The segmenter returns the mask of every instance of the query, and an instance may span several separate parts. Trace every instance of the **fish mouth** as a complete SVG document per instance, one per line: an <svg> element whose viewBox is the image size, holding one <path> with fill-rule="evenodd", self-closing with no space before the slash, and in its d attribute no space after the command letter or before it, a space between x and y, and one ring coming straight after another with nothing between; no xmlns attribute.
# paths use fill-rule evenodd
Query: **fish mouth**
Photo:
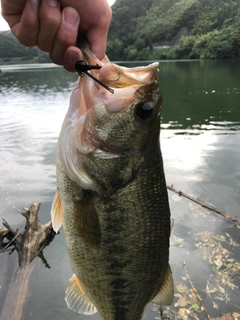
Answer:
<svg viewBox="0 0 240 320"><path fill-rule="evenodd" d="M157 76L159 69L159 63L155 62L149 65L140 67L129 68L120 66L110 62L106 54L103 59L99 60L92 52L89 46L82 49L84 56L85 60L88 64L93 65L97 65L101 67L101 69L94 69L90 71L91 74L106 85L114 89L121 89L126 88L130 86L139 86L148 85L157 80ZM96 83L96 86L101 86Z"/></svg>
<svg viewBox="0 0 240 320"><path fill-rule="evenodd" d="M129 68L117 65L118 64L111 63L106 55L101 61L93 54L89 46L85 46L82 50L85 62L91 65L99 65L102 69L92 69L89 73L101 82L114 90L114 94L113 94L107 90L98 83L89 77L84 75L82 79L82 86L84 91L88 90L89 94L97 99L102 101L110 112L115 112L128 107L133 103L136 98L139 100L144 100L149 94L149 89L144 89L154 83L157 83L157 77L159 69L159 63L156 62L146 66ZM88 109L90 104L87 105L89 106L85 108L85 112ZM89 83L85 86L83 82Z"/></svg>

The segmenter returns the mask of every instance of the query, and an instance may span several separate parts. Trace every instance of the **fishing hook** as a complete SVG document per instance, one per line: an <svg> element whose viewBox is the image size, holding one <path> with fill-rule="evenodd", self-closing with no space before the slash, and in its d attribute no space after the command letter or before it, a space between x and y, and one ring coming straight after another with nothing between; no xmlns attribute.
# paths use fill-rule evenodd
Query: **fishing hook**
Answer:
<svg viewBox="0 0 240 320"><path fill-rule="evenodd" d="M86 74L95 81L106 89L113 94L114 92L114 90L113 89L109 87L101 81L88 72L89 71L93 69L101 69L102 67L96 64L97 65L90 65L85 62L85 61L79 60L75 65L75 69L80 76L82 76L84 72Z"/></svg>

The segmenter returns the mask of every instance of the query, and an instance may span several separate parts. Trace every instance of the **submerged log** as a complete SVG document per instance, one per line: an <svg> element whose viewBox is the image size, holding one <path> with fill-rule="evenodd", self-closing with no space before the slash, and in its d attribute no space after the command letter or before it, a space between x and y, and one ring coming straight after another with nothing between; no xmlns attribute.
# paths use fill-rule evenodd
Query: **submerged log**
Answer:
<svg viewBox="0 0 240 320"><path fill-rule="evenodd" d="M28 266L37 255L43 260L42 251L53 239L56 234L52 227L51 221L46 224L41 224L38 218L38 212L40 208L41 203L34 203L28 208L24 208L23 212L18 211L26 218L26 224L24 228L19 231L17 230L13 230L9 224L3 219L3 226L5 227L0 228L0 250L3 252L9 247L13 245L18 252L19 260L18 260L20 268ZM5 239L9 241L8 243L4 243Z"/></svg>

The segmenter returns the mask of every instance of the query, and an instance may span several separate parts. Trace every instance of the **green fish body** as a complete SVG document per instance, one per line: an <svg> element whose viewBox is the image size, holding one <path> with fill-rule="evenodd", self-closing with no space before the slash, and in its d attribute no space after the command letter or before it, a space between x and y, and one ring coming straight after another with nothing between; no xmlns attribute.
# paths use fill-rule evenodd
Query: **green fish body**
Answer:
<svg viewBox="0 0 240 320"><path fill-rule="evenodd" d="M161 97L156 80L158 69L157 63L148 66L128 69L111 63L106 58L101 62L96 60L89 50L85 50L86 61L90 63L96 62L103 67L93 75L115 90L113 95L86 76L80 78L71 98L68 112L64 121L58 144L57 169L57 189L52 208L52 221L56 231L63 224L65 238L71 264L74 274L70 280L66 293L66 301L69 308L77 312L88 315L98 311L101 320L141 320L146 304L152 301L160 306L171 305L173 298L173 282L169 262L170 213L162 159L159 142Z"/></svg>

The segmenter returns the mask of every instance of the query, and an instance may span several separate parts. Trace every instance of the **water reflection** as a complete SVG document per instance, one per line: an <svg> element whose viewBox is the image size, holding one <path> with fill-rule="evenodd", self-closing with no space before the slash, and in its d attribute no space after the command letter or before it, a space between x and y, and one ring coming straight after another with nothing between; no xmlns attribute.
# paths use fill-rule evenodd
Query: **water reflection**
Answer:
<svg viewBox="0 0 240 320"><path fill-rule="evenodd" d="M190 62L162 62L159 80L164 99L162 118L161 145L163 153L167 183L240 218L240 205L239 201L240 183L240 115L239 95L240 91L239 61L194 61ZM19 227L22 223L22 218L15 210L35 202L42 202L40 218L43 223L48 222L51 203L56 188L55 175L55 153L57 139L64 116L68 106L70 94L77 77L59 68L52 68L47 69L21 70L3 70L3 74L0 78L0 191L0 218L6 218L8 222ZM217 234L230 234L233 239L239 242L239 229L233 227L228 223L181 198L169 192L172 215L175 220L171 253L171 263L176 285L183 282L184 273L181 264L183 260L187 261L188 269L202 296L206 298L206 284L213 274L212 267L202 256L195 244L196 233L208 231ZM45 251L46 258L52 268L48 271L40 262L30 282L30 293L26 302L23 320L36 319L98 319L97 315L89 317L75 314L67 309L64 302L64 292L72 272L68 262L63 236L62 233ZM7 267L8 263L12 263L14 256L2 255L0 261L0 273L4 273L0 279L0 309L3 305L5 297L3 293L8 286L13 273L12 269ZM235 309L230 302L219 304L219 310L215 309L210 299L206 299L206 304L213 317ZM152 320L159 315L148 306L144 319ZM232 304L237 304L239 296L239 289L229 292ZM235 257L240 257L239 247L234 251Z"/></svg>
<svg viewBox="0 0 240 320"><path fill-rule="evenodd" d="M164 95L163 122L169 124L173 123L175 129L180 128L187 129L210 130L217 127L224 122L232 123L231 128L233 129L236 125L239 130L240 114L240 105L239 101L240 85L240 79L237 72L240 66L240 62L237 60L228 63L220 61L209 61L207 62L197 61L189 63L187 62L178 62L166 64L161 63L160 81L160 86Z"/></svg>
<svg viewBox="0 0 240 320"><path fill-rule="evenodd" d="M16 206L27 205L25 203L49 201L52 197L51 190L55 189L55 153L57 137L60 130L61 124L67 108L71 90L75 83L76 75L72 75L61 69L56 69L38 70L31 70L27 72L17 71L13 73L8 72L3 74L0 78L0 129L0 141L1 169L1 190L0 199L5 202L5 206L0 208L1 216L9 215L14 222L19 223L20 216L15 217Z"/></svg>
<svg viewBox="0 0 240 320"><path fill-rule="evenodd" d="M68 73L62 69L58 68L50 68L48 69L39 69L25 70L25 72L22 70L16 70L13 72L5 72L3 68L3 75L0 79L0 91L1 95L5 96L9 93L13 94L13 96L16 92L27 93L35 93L39 96L40 95L45 95L51 93L68 92L70 87L73 85L76 80L77 76L72 74Z"/></svg>

